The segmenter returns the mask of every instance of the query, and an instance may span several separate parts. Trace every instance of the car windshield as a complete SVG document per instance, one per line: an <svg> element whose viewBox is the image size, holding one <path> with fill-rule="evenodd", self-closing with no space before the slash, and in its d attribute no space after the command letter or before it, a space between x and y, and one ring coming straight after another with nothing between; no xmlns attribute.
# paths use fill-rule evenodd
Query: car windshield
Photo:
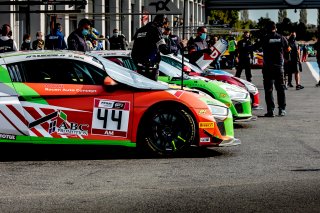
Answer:
<svg viewBox="0 0 320 213"><path fill-rule="evenodd" d="M181 69L182 62L182 58L180 55L180 57L172 55L167 55L169 56L162 56L162 59L168 63L172 64L170 63L178 64L179 68L178 66L177 68ZM185 58L184 65L189 67L193 71L199 73L203 73L203 71L198 67L192 64L188 61L189 60Z"/></svg>
<svg viewBox="0 0 320 213"><path fill-rule="evenodd" d="M166 63L168 62L161 61L159 65L159 71L166 75L167 76L173 77L176 78L181 78L182 74L181 73L181 68L180 70L170 64ZM188 79L189 78L185 73L184 78L184 79ZM161 76L161 73L160 74Z"/></svg>
<svg viewBox="0 0 320 213"><path fill-rule="evenodd" d="M90 55L94 57L100 61L103 65L107 73L112 79L116 81L132 87L140 89L144 89L161 90L168 89L168 86L149 79L137 73L126 68L120 66L116 64L115 63L103 58L103 57L93 53L87 53L87 55Z"/></svg>

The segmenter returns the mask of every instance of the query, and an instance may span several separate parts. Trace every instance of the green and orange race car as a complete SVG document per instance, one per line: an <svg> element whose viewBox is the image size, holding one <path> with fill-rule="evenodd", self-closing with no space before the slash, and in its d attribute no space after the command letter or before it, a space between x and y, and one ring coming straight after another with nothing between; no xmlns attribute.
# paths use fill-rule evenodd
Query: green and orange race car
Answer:
<svg viewBox="0 0 320 213"><path fill-rule="evenodd" d="M159 154L170 154L178 152L191 145L202 146L228 146L241 144L238 140L221 134L211 110L215 110L209 99L193 92L169 89L167 85L152 81L134 72L108 61L97 55L90 55L77 52L65 51L31 51L31 52L0 53L0 142L9 143L62 144L110 145L140 146Z"/></svg>

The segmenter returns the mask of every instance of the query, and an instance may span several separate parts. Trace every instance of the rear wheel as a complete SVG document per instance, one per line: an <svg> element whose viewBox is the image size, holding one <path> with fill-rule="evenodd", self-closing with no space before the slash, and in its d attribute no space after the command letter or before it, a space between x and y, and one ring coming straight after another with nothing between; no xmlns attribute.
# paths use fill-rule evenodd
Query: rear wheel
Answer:
<svg viewBox="0 0 320 213"><path fill-rule="evenodd" d="M146 115L142 124L140 132L141 134L140 141L141 139L145 148L150 151L151 150L155 153L162 155L169 155L180 152L191 145L195 138L196 132L196 127L195 122L193 118L190 113L178 106L166 106L158 107L154 109Z"/></svg>

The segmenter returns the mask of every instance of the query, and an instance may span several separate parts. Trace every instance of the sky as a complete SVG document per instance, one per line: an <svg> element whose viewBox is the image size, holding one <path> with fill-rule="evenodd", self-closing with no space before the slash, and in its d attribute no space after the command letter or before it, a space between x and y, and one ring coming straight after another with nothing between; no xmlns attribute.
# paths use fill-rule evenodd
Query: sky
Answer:
<svg viewBox="0 0 320 213"><path fill-rule="evenodd" d="M249 19L257 21L260 17L266 17L267 12L269 14L269 18L273 21L278 22L278 10L249 10ZM308 9L307 12L308 16L307 18L308 24L312 24L317 25L317 10L315 9ZM287 10L288 14L288 18L292 21L290 22L299 22L300 10L296 10L298 11L295 14L294 10L289 9L291 10Z"/></svg>

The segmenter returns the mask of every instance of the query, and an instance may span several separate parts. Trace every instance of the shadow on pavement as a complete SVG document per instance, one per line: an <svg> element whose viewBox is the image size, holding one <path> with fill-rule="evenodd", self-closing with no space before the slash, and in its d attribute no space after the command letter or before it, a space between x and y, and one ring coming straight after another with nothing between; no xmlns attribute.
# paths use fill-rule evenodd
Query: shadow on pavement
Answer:
<svg viewBox="0 0 320 213"><path fill-rule="evenodd" d="M87 146L77 145L45 145L23 144L0 144L0 162L13 161L50 161L73 160L103 160L126 159L148 159L171 158L202 158L213 157L223 155L221 152L211 149L192 147L182 153L177 154L173 156L157 156L149 154L138 152L136 148L117 146L93 146L85 145Z"/></svg>

